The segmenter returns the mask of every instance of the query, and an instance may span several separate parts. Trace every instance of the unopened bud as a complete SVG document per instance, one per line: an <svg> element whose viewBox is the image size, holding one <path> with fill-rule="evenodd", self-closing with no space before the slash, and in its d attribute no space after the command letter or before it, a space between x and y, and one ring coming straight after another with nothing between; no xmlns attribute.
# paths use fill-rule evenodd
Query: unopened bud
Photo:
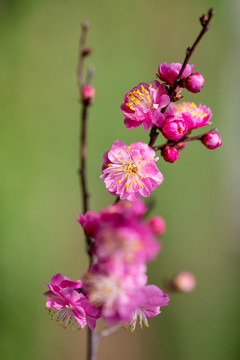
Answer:
<svg viewBox="0 0 240 360"><path fill-rule="evenodd" d="M185 79L184 80L183 84L184 88L185 88L189 91L193 93L196 93L200 91L204 85L204 79L202 75L198 73L192 73L190 76Z"/></svg>
<svg viewBox="0 0 240 360"><path fill-rule="evenodd" d="M91 87L93 86L87 85L85 86L83 86L81 93L82 97L82 101L85 103L90 104L92 103L95 97L96 93L95 88Z"/></svg>
<svg viewBox="0 0 240 360"><path fill-rule="evenodd" d="M171 281L171 288L174 290L179 291L184 293L188 292L192 292L195 288L196 284L196 280L193 274L189 272L185 271L181 271L183 272L179 272Z"/></svg>
<svg viewBox="0 0 240 360"><path fill-rule="evenodd" d="M82 51L82 56L87 56L92 54L92 49L91 48L87 48Z"/></svg>
<svg viewBox="0 0 240 360"><path fill-rule="evenodd" d="M160 236L164 234L166 230L166 226L165 222L163 218L159 216L153 216L149 221L149 225L150 225L152 229L155 234Z"/></svg>
<svg viewBox="0 0 240 360"><path fill-rule="evenodd" d="M161 155L163 156L164 160L168 162L173 163L179 158L179 154L177 150L173 147L171 147L166 145L163 149Z"/></svg>
<svg viewBox="0 0 240 360"><path fill-rule="evenodd" d="M175 149L179 151L184 149L187 145L186 141L182 141L180 142L179 142L175 145L174 146Z"/></svg>
<svg viewBox="0 0 240 360"><path fill-rule="evenodd" d="M222 141L220 136L217 132L211 131L210 132L204 135L202 139L202 143L209 149L215 149L221 146L222 145Z"/></svg>
<svg viewBox="0 0 240 360"><path fill-rule="evenodd" d="M201 24L204 26L207 22L209 20L209 16L207 14L203 14L201 18L200 19Z"/></svg>

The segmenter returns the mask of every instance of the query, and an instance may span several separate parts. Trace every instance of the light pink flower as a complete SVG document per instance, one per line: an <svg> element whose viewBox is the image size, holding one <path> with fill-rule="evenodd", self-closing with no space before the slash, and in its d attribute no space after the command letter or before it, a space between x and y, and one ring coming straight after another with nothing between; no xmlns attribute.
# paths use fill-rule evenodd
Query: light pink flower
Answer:
<svg viewBox="0 0 240 360"><path fill-rule="evenodd" d="M141 290L141 294L138 295L141 297L141 305L134 311L131 322L129 324L125 324L126 328L130 327L132 333L134 332L136 327L137 321L139 318L139 324L142 329L143 322L146 327L149 327L148 320L146 319L152 318L156 316L161 313L160 308L161 307L168 305L169 300L169 296L163 293L161 289L154 285L148 285Z"/></svg>
<svg viewBox="0 0 240 360"><path fill-rule="evenodd" d="M165 62L159 65L158 72L157 76L159 77L161 81L165 82L166 84L173 85L181 69L182 65L183 64L177 63L173 63L169 64ZM194 65L192 65L188 64L185 69L181 77L181 78L185 78L191 75L194 69Z"/></svg>
<svg viewBox="0 0 240 360"><path fill-rule="evenodd" d="M186 133L188 131L188 127L187 123L183 118L179 117L172 116L168 116L164 122L162 127L161 130L163 135L166 139L171 140L177 141L181 139Z"/></svg>
<svg viewBox="0 0 240 360"><path fill-rule="evenodd" d="M168 96L164 86L155 80L149 85L145 83L142 83L135 87L128 93L125 95L124 102L121 106L121 109L125 118L124 122L127 128L135 128L143 124L144 130L146 131L150 129L155 123L160 128L165 118L161 111L165 107L169 104L170 100L169 96Z"/></svg>
<svg viewBox="0 0 240 360"><path fill-rule="evenodd" d="M145 273L146 269L143 264L133 266L128 268L121 262L113 261L115 262L108 262L95 265L92 265L87 273L83 278L84 286L88 292L90 300L94 305L101 308L102 315L105 321L111 324L119 322L125 322L130 321L133 312L139 306L141 299L139 296L140 289L146 284L147 278Z"/></svg>
<svg viewBox="0 0 240 360"><path fill-rule="evenodd" d="M170 104L170 105L166 112L166 116L169 115L173 115L177 118L182 119L184 119L188 125L188 129L192 129L200 127L211 124L209 121L212 116L211 110L205 106L202 106L200 103L198 106L194 103L186 102L182 102L184 103L174 104Z"/></svg>
<svg viewBox="0 0 240 360"><path fill-rule="evenodd" d="M215 149L221 146L222 145L222 141L220 136L217 132L211 131L204 135L204 137L202 139L202 143L209 149Z"/></svg>
<svg viewBox="0 0 240 360"><path fill-rule="evenodd" d="M96 325L96 319L101 316L100 310L97 308L87 299L85 291L82 287L82 281L72 281L61 274L56 274L52 279L50 284L45 284L49 287L50 291L45 292L44 295L48 297L46 301L46 307L49 308L49 313L52 318L57 321L59 325L65 329L69 324L73 330L84 328L87 324L92 331Z"/></svg>
<svg viewBox="0 0 240 360"><path fill-rule="evenodd" d="M155 158L155 153L147 144L140 142L131 144L129 147L118 139L112 145L112 149L104 154L103 159L103 165L102 169L103 173L100 177L104 181L108 191L115 196L119 196L122 200L127 199L131 201L137 201L141 196L148 197L152 191L156 189L157 186L161 184L163 180L163 176L154 163L160 158Z"/></svg>
<svg viewBox="0 0 240 360"><path fill-rule="evenodd" d="M196 285L196 281L195 276L191 273L187 271L181 271L183 272L179 272L171 281L170 285L174 290L179 291L184 293L188 292L192 292L195 289Z"/></svg>

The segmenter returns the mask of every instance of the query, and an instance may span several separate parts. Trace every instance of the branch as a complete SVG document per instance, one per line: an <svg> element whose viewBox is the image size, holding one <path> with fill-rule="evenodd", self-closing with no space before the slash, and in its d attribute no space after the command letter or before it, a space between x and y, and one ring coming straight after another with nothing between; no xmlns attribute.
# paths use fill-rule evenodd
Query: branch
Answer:
<svg viewBox="0 0 240 360"><path fill-rule="evenodd" d="M169 89L168 94L170 98L170 103L173 99L174 93L181 80L181 77L193 53L195 49L204 35L210 27L209 24L214 14L214 10L210 9L208 13L208 15L204 14L202 16L200 19L201 25L202 25L202 29L200 33L193 44L192 47L188 47L186 50L186 54L185 59L178 75L174 83ZM151 130L150 135L149 146L152 148L158 137L159 133L159 128L155 125L154 125ZM164 113L167 107L163 109L162 108L162 113Z"/></svg>
<svg viewBox="0 0 240 360"><path fill-rule="evenodd" d="M215 128L213 129L212 129L203 134L191 137L184 137L182 138L178 141L169 141L166 143L158 146L152 147L154 151L161 150L167 145L168 146L172 147L179 143L183 142L187 142L195 140L202 140L202 139L205 135L211 131L217 132L218 130L219 129Z"/></svg>

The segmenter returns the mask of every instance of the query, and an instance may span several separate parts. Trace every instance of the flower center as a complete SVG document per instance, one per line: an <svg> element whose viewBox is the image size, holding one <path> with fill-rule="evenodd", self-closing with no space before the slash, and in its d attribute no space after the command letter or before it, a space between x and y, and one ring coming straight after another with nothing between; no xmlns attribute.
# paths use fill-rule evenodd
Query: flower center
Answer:
<svg viewBox="0 0 240 360"><path fill-rule="evenodd" d="M198 108L196 104L192 102L191 104L190 102L188 103L184 102L181 104L174 105L174 110L175 114L177 117L181 116L183 112L190 112L193 118L198 117L200 116L202 119L208 115L202 110Z"/></svg>
<svg viewBox="0 0 240 360"><path fill-rule="evenodd" d="M64 307L66 308L60 309L48 308L49 315L51 316L51 320L55 320L58 324L60 326L66 329L68 325L72 326L72 330L81 330L81 328L78 322L73 315L72 310L73 309L69 306Z"/></svg>
<svg viewBox="0 0 240 360"><path fill-rule="evenodd" d="M151 89L152 85L151 83L150 86L146 89L142 84L141 86L141 90L134 90L129 93L128 99L128 103L124 104L127 106L132 110L135 111L136 107L138 106L147 107L151 107L152 103L152 102L149 91Z"/></svg>

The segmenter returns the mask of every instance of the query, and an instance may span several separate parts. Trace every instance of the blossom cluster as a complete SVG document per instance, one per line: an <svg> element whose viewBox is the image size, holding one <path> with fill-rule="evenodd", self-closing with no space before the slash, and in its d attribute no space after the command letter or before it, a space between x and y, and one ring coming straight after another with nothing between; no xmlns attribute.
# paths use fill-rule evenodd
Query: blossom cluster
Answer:
<svg viewBox="0 0 240 360"><path fill-rule="evenodd" d="M141 328L144 323L148 327L148 319L159 315L162 307L168 305L169 297L156 285L148 284L147 264L154 259L163 246L158 238L165 232L165 223L162 217L156 215L146 221L147 206L139 198L148 196L164 181L163 176L156 164L159 159L155 152L159 149L164 160L173 164L179 157L179 151L185 148L187 140L199 139L209 150L221 146L221 138L215 130L196 137L188 138L193 130L211 124L212 111L204 105L187 102L175 103L182 99L183 88L193 93L199 92L205 83L202 74L194 72L194 65L187 65L178 80L182 65L178 63L162 63L158 69L157 80L148 83L141 83L126 94L121 109L125 118L124 123L127 128L132 129L142 125L145 131L151 130L150 138L154 129L168 141L164 145L154 147L155 139L151 145L141 142L135 142L128 145L119 140L114 141L110 149L103 156L102 173L100 177L104 182L109 193L117 197L117 202L98 212L91 211L78 215L78 221L81 225L86 236L91 263L87 271L80 280L73 281L61 274L55 274L48 285L49 290L43 294L47 297L46 305L52 318L65 328L70 325L73 330L88 327L92 330L95 328L97 319L102 318L109 324L118 324L134 332L138 318ZM171 285L172 289L184 292L191 291L195 285L195 279L187 272L182 272ZM86 107L92 103L95 93L93 87L87 86L82 89L82 100Z"/></svg>
<svg viewBox="0 0 240 360"><path fill-rule="evenodd" d="M51 315L65 328L69 324L75 329L83 328L87 325L93 330L96 325L96 321L100 316L109 324L119 323L126 327L130 327L131 331L135 330L138 317L141 328L143 323L148 326L148 319L160 314L160 308L168 304L169 298L161 289L154 285L147 285L147 263L155 258L162 246L157 237L165 232L165 223L162 217L156 216L147 221L142 217L146 214L147 206L141 201L133 203L129 202L122 202L112 205L98 213L90 211L83 215L79 215L78 220L87 236L93 240L91 250L92 262L86 274L78 281L72 281L60 274L55 275L48 286L50 291L46 292L47 300L46 305Z"/></svg>

